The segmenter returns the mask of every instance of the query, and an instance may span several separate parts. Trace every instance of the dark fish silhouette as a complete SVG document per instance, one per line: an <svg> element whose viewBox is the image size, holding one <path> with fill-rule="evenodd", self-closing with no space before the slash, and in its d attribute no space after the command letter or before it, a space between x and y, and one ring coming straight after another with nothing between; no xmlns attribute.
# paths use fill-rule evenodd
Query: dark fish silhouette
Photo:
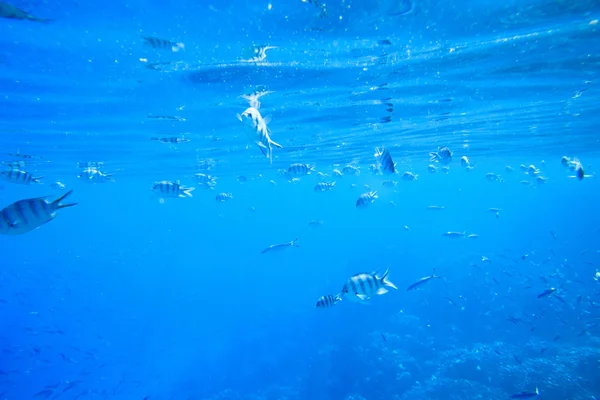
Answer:
<svg viewBox="0 0 600 400"><path fill-rule="evenodd" d="M0 17L10 19L22 20L26 20L38 22L42 22L46 23L52 20L36 17L30 14L25 11L10 4L0 1Z"/></svg>

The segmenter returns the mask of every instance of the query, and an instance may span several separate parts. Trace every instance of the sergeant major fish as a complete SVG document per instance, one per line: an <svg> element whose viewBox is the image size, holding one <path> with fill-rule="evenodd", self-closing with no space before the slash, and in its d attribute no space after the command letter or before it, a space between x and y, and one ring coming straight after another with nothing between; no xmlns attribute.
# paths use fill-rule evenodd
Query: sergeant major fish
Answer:
<svg viewBox="0 0 600 400"><path fill-rule="evenodd" d="M238 119L248 128L247 132L249 140L258 146L263 154L269 158L271 165L273 160L272 147L274 146L280 148L284 147L273 141L270 136L271 132L267 126L267 122L256 108L249 107L241 114L237 115Z"/></svg>
<svg viewBox="0 0 600 400"><path fill-rule="evenodd" d="M376 148L375 155L376 160L378 169L382 171L383 174L393 174L396 172L395 165L392 158L390 153L387 149L383 148L382 149Z"/></svg>
<svg viewBox="0 0 600 400"><path fill-rule="evenodd" d="M363 303L374 295L382 295L388 292L387 287L398 289L392 282L387 279L389 270L386 270L382 277L378 277L375 273L362 273L356 274L350 277L342 288L342 295L352 301L361 302Z"/></svg>
<svg viewBox="0 0 600 400"><path fill-rule="evenodd" d="M227 193L223 192L216 195L215 200L218 202L225 202L231 200L233 197L231 193Z"/></svg>
<svg viewBox="0 0 600 400"><path fill-rule="evenodd" d="M60 209L77 205L77 203L62 204L61 201L71 194L72 190L52 202L48 201L47 197L43 197L19 200L0 210L0 234L5 235L18 235L29 232L54 219L56 215L56 211Z"/></svg>
<svg viewBox="0 0 600 400"><path fill-rule="evenodd" d="M361 194L356 201L355 207L360 209L364 209L366 208L378 198L376 190L372 192L369 192Z"/></svg>
<svg viewBox="0 0 600 400"><path fill-rule="evenodd" d="M156 49L169 49L173 52L177 52L184 49L184 43L171 41L154 37L141 37L145 40L144 44Z"/></svg>
<svg viewBox="0 0 600 400"><path fill-rule="evenodd" d="M452 158L452 154L451 150L447 147L440 147L437 152L430 152L430 162L439 162L443 164L448 164L451 162Z"/></svg>
<svg viewBox="0 0 600 400"><path fill-rule="evenodd" d="M29 173L21 170L15 169L11 169L9 170L0 172L1 177L5 180L9 182L19 184L28 185L32 183L41 183L40 181L43 177L40 176L36 177Z"/></svg>
<svg viewBox="0 0 600 400"><path fill-rule="evenodd" d="M151 137L151 140L163 142L161 143L167 143L176 144L190 142L190 140L182 137L176 137L172 136L174 137L164 137L160 138L156 137Z"/></svg>
<svg viewBox="0 0 600 400"><path fill-rule="evenodd" d="M342 170L343 174L352 175L358 175L360 174L360 170L359 168L352 165L346 165Z"/></svg>
<svg viewBox="0 0 600 400"><path fill-rule="evenodd" d="M339 295L329 295L321 296L318 300L315 306L317 308L330 308L332 307L339 302L342 301L342 297L338 294Z"/></svg>
<svg viewBox="0 0 600 400"><path fill-rule="evenodd" d="M325 192L330 190L335 186L336 182L330 182L332 183L326 182L321 182L317 184L316 184L314 188L314 191L319 192Z"/></svg>
<svg viewBox="0 0 600 400"><path fill-rule="evenodd" d="M170 181L160 181L154 183L152 190L156 193L162 195L166 197L179 198L192 197L191 193L195 188L191 187L189 188L182 185L178 181L174 182Z"/></svg>
<svg viewBox="0 0 600 400"><path fill-rule="evenodd" d="M281 244L278 244L272 245L262 250L260 254L264 254L270 252L279 252L292 247L299 247L297 243L298 239L298 237L290 242Z"/></svg>
<svg viewBox="0 0 600 400"><path fill-rule="evenodd" d="M301 176L310 174L315 169L314 165L298 163L294 163L296 164L292 164L286 169L285 174L288 176Z"/></svg>

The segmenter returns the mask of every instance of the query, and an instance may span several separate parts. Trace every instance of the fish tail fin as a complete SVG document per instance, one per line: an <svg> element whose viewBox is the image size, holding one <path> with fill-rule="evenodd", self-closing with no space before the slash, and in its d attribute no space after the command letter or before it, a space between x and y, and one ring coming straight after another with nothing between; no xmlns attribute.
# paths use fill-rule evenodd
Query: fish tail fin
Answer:
<svg viewBox="0 0 600 400"><path fill-rule="evenodd" d="M334 181L329 185L332 187L334 187L336 183L336 181Z"/></svg>
<svg viewBox="0 0 600 400"><path fill-rule="evenodd" d="M389 269L388 268L380 279L382 284L385 286L391 287L392 288L397 289L397 288L392 282L388 280Z"/></svg>
<svg viewBox="0 0 600 400"><path fill-rule="evenodd" d="M178 43L173 43L171 50L174 52L179 52L180 50L184 50L185 46L184 43L180 42L176 42Z"/></svg>
<svg viewBox="0 0 600 400"><path fill-rule="evenodd" d="M53 202L52 203L53 208L57 210L63 208L65 208L77 205L77 203L61 204L62 199L63 200L73 192L73 190L70 190L62 196L57 199Z"/></svg>
<svg viewBox="0 0 600 400"><path fill-rule="evenodd" d="M297 244L297 240L298 242L299 238L294 238L296 239L292 240L291 245L295 247L301 247Z"/></svg>
<svg viewBox="0 0 600 400"><path fill-rule="evenodd" d="M41 183L41 179L45 178L43 176L39 176L37 177L32 177L32 182L37 183Z"/></svg>
<svg viewBox="0 0 600 400"><path fill-rule="evenodd" d="M371 196L374 198L378 198L377 191L373 191L375 192L371 192Z"/></svg>
<svg viewBox="0 0 600 400"><path fill-rule="evenodd" d="M191 188L185 188L183 191L184 195L188 197L193 197L192 193L190 193L196 189L193 187L189 187Z"/></svg>
<svg viewBox="0 0 600 400"><path fill-rule="evenodd" d="M270 144L278 148L282 149L284 147L279 144L270 139L269 140Z"/></svg>

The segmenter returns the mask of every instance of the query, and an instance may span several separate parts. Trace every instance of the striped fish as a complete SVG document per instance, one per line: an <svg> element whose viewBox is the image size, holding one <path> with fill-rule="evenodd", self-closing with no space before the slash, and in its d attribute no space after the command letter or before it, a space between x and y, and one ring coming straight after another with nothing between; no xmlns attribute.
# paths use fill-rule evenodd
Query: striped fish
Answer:
<svg viewBox="0 0 600 400"><path fill-rule="evenodd" d="M5 180L12 183L27 185L31 183L40 183L41 176L35 177L31 174L27 172L21 170L15 169L11 169L9 170L0 172L0 176Z"/></svg>
<svg viewBox="0 0 600 400"><path fill-rule="evenodd" d="M358 198L356 202L356 208L364 209L366 208L378 198L377 193L376 191L372 192L369 192L361 194Z"/></svg>
<svg viewBox="0 0 600 400"><path fill-rule="evenodd" d="M418 176L418 174L413 174L412 172L408 172L408 171L403 174L402 179L405 181L412 181L417 180Z"/></svg>
<svg viewBox="0 0 600 400"><path fill-rule="evenodd" d="M191 192L196 188L190 187L190 188L180 185L179 181L175 182L167 181L161 181L159 182L155 182L152 190L156 193L166 197L179 198L192 197Z"/></svg>
<svg viewBox="0 0 600 400"><path fill-rule="evenodd" d="M396 173L395 164L388 150L384 148L380 149L376 147L375 157L377 161L377 166L380 171L384 174L392 174Z"/></svg>
<svg viewBox="0 0 600 400"><path fill-rule="evenodd" d="M163 143L169 143L176 144L190 142L190 140L182 137L164 137L160 138L156 137L151 137L151 140L159 141Z"/></svg>
<svg viewBox="0 0 600 400"><path fill-rule="evenodd" d="M446 164L450 163L452 159L452 154L451 150L447 147L442 147L440 148L439 148L438 152L430 152L430 162L436 161L441 163Z"/></svg>
<svg viewBox="0 0 600 400"><path fill-rule="evenodd" d="M220 193L216 195L215 200L218 202L225 202L233 198L232 194L230 193Z"/></svg>
<svg viewBox="0 0 600 400"><path fill-rule="evenodd" d="M169 49L173 52L177 52L184 49L184 43L171 41L154 37L143 37L145 44L153 48L158 49Z"/></svg>
<svg viewBox="0 0 600 400"><path fill-rule="evenodd" d="M314 165L298 163L295 163L290 165L285 172L287 176L301 176L310 174L315 169Z"/></svg>
<svg viewBox="0 0 600 400"><path fill-rule="evenodd" d="M335 186L336 182L335 181L330 183L328 182L321 182L315 185L314 190L314 191L319 192L325 192L330 190Z"/></svg>
<svg viewBox="0 0 600 400"><path fill-rule="evenodd" d="M374 295L383 295L389 291L384 287L398 288L394 284L387 279L389 270L386 270L382 277L378 277L375 273L361 273L354 275L348 279L342 289L342 295L352 301L364 302Z"/></svg>
<svg viewBox="0 0 600 400"><path fill-rule="evenodd" d="M281 145L271 140L270 135L271 133L267 126L267 122L256 108L249 107L241 114L236 115L240 121L244 123L245 126L249 128L247 131L248 137L251 142L256 144L264 155L269 158L271 165L272 163L272 147L274 146L279 148L283 148Z"/></svg>
<svg viewBox="0 0 600 400"><path fill-rule="evenodd" d="M1 163L10 169L13 169L18 170L25 167L26 164L25 161L21 160L17 161L3 162Z"/></svg>
<svg viewBox="0 0 600 400"><path fill-rule="evenodd" d="M360 170L359 168L352 165L347 165L343 168L342 172L347 175L358 175L360 174Z"/></svg>
<svg viewBox="0 0 600 400"><path fill-rule="evenodd" d="M43 197L19 200L0 210L0 234L5 235L18 235L29 232L54 219L56 215L55 212L60 209L76 205L78 203L62 204L61 201L71 194L72 190L55 200L51 202L47 200L47 197Z"/></svg>
<svg viewBox="0 0 600 400"><path fill-rule="evenodd" d="M315 306L317 308L330 308L332 307L339 302L342 301L342 297L338 294L339 295L329 295L321 296L318 300Z"/></svg>

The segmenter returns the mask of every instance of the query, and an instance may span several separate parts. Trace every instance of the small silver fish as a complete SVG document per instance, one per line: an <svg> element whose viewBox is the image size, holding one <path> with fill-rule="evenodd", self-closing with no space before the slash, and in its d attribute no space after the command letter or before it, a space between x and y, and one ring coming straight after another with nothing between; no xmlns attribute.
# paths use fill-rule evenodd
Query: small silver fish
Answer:
<svg viewBox="0 0 600 400"><path fill-rule="evenodd" d="M433 173L437 172L437 167L434 165L430 164L429 166L428 164L428 171L429 173Z"/></svg>
<svg viewBox="0 0 600 400"><path fill-rule="evenodd" d="M376 191L372 192L369 192L361 194L356 201L356 205L355 203L356 208L363 209L367 208L370 204L371 204L378 198L377 193Z"/></svg>
<svg viewBox="0 0 600 400"><path fill-rule="evenodd" d="M262 250L260 254L263 254L271 252L279 252L292 247L300 247L297 245L298 237L290 242L286 243L280 244L271 245L263 250Z"/></svg>
<svg viewBox="0 0 600 400"><path fill-rule="evenodd" d="M470 162L467 156L462 156L460 162L462 167L466 168L470 166Z"/></svg>
<svg viewBox="0 0 600 400"><path fill-rule="evenodd" d="M111 176L114 174L106 174L97 169L93 167L91 167L83 170L78 176L78 178L85 182L94 183L113 182L116 180Z"/></svg>
<svg viewBox="0 0 600 400"><path fill-rule="evenodd" d="M270 164L272 164L273 154L273 146L282 149L283 147L271 139L271 132L267 126L267 122L256 108L249 107L241 114L237 115L238 119L247 127L247 135L250 141L256 144L264 155L269 158Z"/></svg>
<svg viewBox="0 0 600 400"><path fill-rule="evenodd" d="M56 182L55 182L50 185L52 189L63 190L67 187L64 184L58 181Z"/></svg>
<svg viewBox="0 0 600 400"><path fill-rule="evenodd" d="M201 173L196 173L194 176L197 182L207 188L213 189L217 182L216 183L217 178L207 174Z"/></svg>
<svg viewBox="0 0 600 400"><path fill-rule="evenodd" d="M240 60L242 62L257 62L264 61L267 56L266 51L273 49L277 49L277 46L255 46L250 49L244 52L246 57L248 58Z"/></svg>
<svg viewBox="0 0 600 400"><path fill-rule="evenodd" d="M71 190L52 202L48 201L47 197L43 197L19 200L0 210L0 234L5 235L19 235L29 232L54 219L56 215L57 210L77 205L77 203L64 204L60 203L73 192Z"/></svg>
<svg viewBox="0 0 600 400"><path fill-rule="evenodd" d="M398 182L391 180L386 180L382 182L383 187L392 188L396 186L397 186Z"/></svg>
<svg viewBox="0 0 600 400"><path fill-rule="evenodd" d="M335 177L342 177L343 175L343 173L337 169L335 169L332 171L332 175Z"/></svg>
<svg viewBox="0 0 600 400"><path fill-rule="evenodd" d="M430 210L442 210L446 207L442 206L438 206L432 205L433 206L428 206L427 209Z"/></svg>
<svg viewBox="0 0 600 400"><path fill-rule="evenodd" d="M467 232L454 232L450 231L442 234L444 236L452 238L456 238L465 237L466 233Z"/></svg>
<svg viewBox="0 0 600 400"><path fill-rule="evenodd" d="M179 181L174 182L170 181L160 181L154 183L152 190L157 194L167 197L178 198L192 197L191 192L196 188L190 187L186 187L180 184Z"/></svg>
<svg viewBox="0 0 600 400"><path fill-rule="evenodd" d="M486 180L491 181L497 181L502 182L502 178L498 175L493 173L487 173L485 177Z"/></svg>
<svg viewBox="0 0 600 400"><path fill-rule="evenodd" d="M435 275L435 270L434 268L431 276L427 276L420 279L416 282L410 285L407 289L407 291L411 291L417 289L421 287L432 280L433 279L441 279L441 277Z"/></svg>

